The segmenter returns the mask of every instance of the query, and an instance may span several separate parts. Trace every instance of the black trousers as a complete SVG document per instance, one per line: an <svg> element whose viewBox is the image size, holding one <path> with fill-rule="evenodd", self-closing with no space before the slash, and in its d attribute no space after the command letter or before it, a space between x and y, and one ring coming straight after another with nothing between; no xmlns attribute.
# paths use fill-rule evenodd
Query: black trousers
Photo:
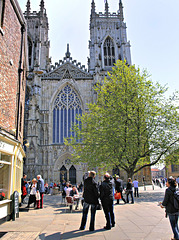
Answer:
<svg viewBox="0 0 179 240"><path fill-rule="evenodd" d="M34 208L36 204L36 195L30 195L29 197L28 206L30 206L30 204L34 203Z"/></svg>
<svg viewBox="0 0 179 240"><path fill-rule="evenodd" d="M102 205L106 220L106 226L107 228L111 228L111 225L113 225L114 227L115 223L115 219L113 209L113 200L108 200L110 201L102 201Z"/></svg>
<svg viewBox="0 0 179 240"><path fill-rule="evenodd" d="M135 196L139 197L138 188L134 188L134 197L137 197Z"/></svg>

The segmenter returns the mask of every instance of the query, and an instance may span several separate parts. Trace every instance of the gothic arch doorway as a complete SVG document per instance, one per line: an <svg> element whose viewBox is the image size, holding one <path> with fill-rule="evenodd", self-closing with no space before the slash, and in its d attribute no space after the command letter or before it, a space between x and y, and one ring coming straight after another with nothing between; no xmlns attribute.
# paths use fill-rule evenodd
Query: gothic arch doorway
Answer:
<svg viewBox="0 0 179 240"><path fill-rule="evenodd" d="M76 168L72 165L70 169L69 170L69 181L72 183L70 184L74 184L75 186L76 182Z"/></svg>
<svg viewBox="0 0 179 240"><path fill-rule="evenodd" d="M67 181L67 170L64 165L60 168L60 182L64 181L63 180Z"/></svg>

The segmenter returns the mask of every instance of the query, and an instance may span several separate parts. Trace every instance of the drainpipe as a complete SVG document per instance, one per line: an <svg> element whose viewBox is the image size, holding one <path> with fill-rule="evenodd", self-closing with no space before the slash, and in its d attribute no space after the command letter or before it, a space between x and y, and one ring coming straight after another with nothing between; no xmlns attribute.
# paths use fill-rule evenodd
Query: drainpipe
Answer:
<svg viewBox="0 0 179 240"><path fill-rule="evenodd" d="M22 58L23 48L24 40L23 42L24 38L25 26L24 23L21 27L21 42L20 57L19 61L18 76L18 82L19 86L18 93L18 97L17 112L17 119L16 134L16 138L18 141L19 129L19 119L20 107L20 103L21 87L21 74L23 70L22 67Z"/></svg>

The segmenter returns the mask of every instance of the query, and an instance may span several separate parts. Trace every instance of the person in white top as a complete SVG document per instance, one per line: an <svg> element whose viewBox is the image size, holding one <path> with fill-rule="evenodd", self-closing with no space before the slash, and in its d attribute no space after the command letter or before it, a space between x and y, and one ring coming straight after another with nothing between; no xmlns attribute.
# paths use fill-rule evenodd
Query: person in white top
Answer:
<svg viewBox="0 0 179 240"><path fill-rule="evenodd" d="M32 184L30 188L31 188L29 199L28 204L26 208L29 208L30 206L30 204L34 203L34 207L35 209L36 201L36 194L37 190L36 192L37 184L37 180L35 178L32 180Z"/></svg>
<svg viewBox="0 0 179 240"><path fill-rule="evenodd" d="M72 189L72 185L70 183L69 186L66 190L66 197L70 196L70 192Z"/></svg>
<svg viewBox="0 0 179 240"><path fill-rule="evenodd" d="M136 178L133 182L134 190L134 197L137 197L135 196L139 197L138 186L138 182Z"/></svg>

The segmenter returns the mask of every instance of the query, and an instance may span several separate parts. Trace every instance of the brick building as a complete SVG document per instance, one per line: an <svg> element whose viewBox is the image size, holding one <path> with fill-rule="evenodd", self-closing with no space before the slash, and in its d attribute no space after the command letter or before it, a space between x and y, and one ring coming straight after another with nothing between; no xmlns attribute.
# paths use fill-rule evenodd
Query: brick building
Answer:
<svg viewBox="0 0 179 240"><path fill-rule="evenodd" d="M23 148L23 136L24 108L26 85L26 72L28 67L27 60L26 22L18 3L17 0L0 0L0 192L5 192L5 199L0 201L0 220L11 214L10 205L13 192L16 191L21 192L21 181L23 165L23 157L25 156Z"/></svg>

